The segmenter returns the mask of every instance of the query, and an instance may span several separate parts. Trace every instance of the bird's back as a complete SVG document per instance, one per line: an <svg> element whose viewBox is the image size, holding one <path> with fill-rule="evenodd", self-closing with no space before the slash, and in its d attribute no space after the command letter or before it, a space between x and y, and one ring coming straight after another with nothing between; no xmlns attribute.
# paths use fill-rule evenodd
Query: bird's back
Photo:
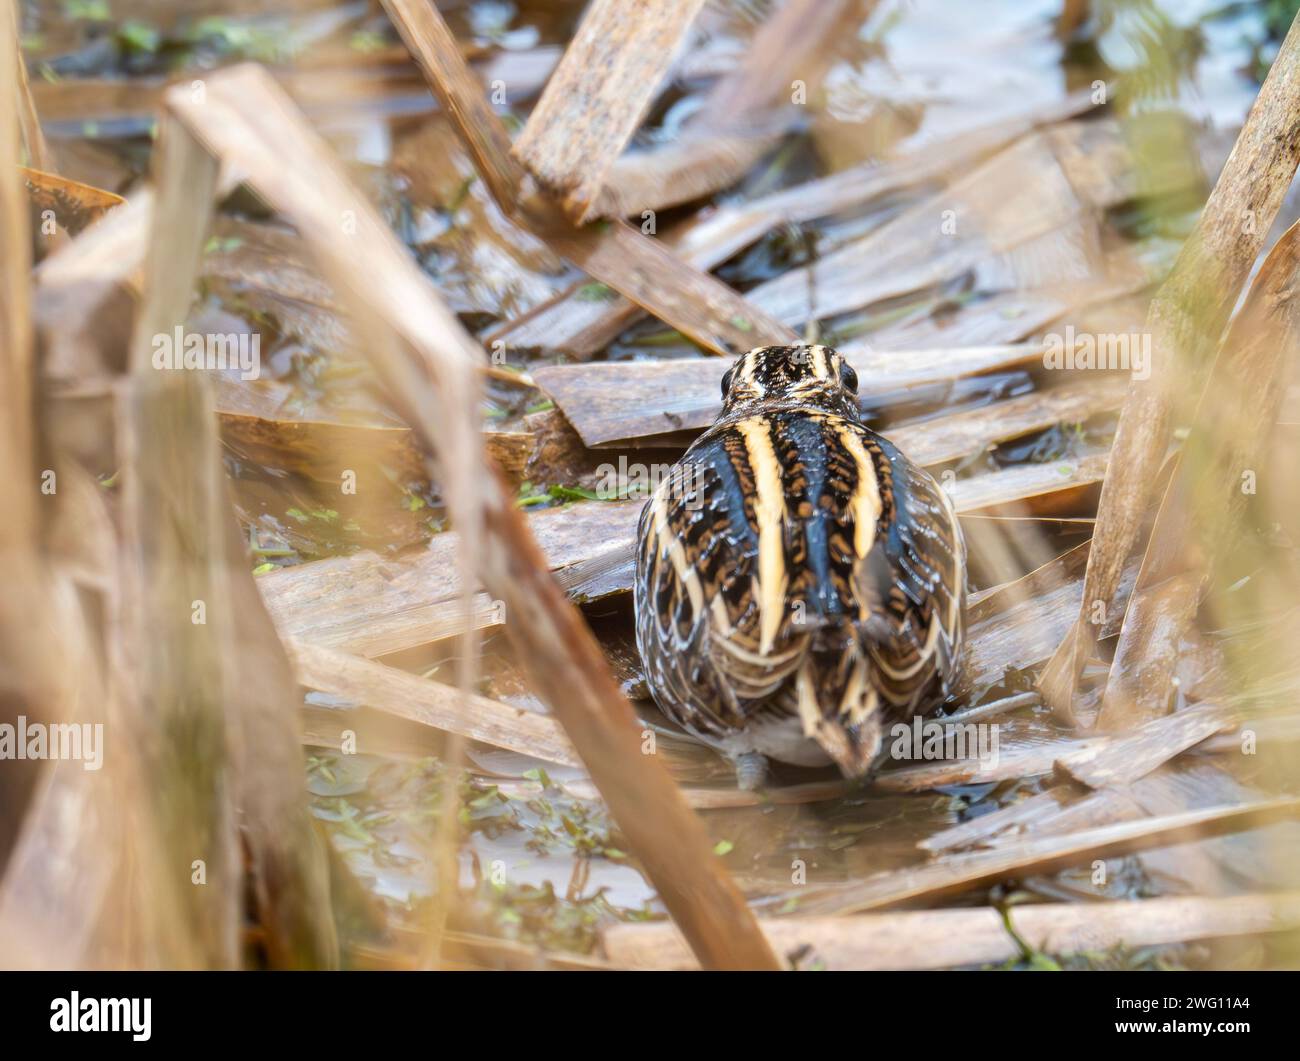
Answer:
<svg viewBox="0 0 1300 1061"><path fill-rule="evenodd" d="M780 403L761 412L724 418L697 441L647 504L642 516L636 583L638 640L651 688L664 711L689 728L722 742L777 725L819 748L851 774L864 773L876 752L883 722L906 718L945 695L960 646L964 555L959 529L947 499L929 476L906 460L893 445L846 415Z"/></svg>

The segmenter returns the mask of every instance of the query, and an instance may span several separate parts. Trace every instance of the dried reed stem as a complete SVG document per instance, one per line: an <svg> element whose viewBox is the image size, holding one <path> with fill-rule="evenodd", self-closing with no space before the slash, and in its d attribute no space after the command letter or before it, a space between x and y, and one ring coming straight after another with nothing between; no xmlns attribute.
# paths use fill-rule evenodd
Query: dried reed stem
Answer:
<svg viewBox="0 0 1300 1061"><path fill-rule="evenodd" d="M664 0L648 7L638 0L595 0L587 9L561 61L531 113L513 151L552 195L562 200L565 211L577 225L590 221L606 175L639 125L704 0Z"/></svg>
<svg viewBox="0 0 1300 1061"><path fill-rule="evenodd" d="M130 349L130 384L119 424L119 454L124 473L123 610L117 618L123 635L121 684L138 709L129 738L142 752L151 789L163 795L154 806L165 859L164 886L179 897L206 968L237 968L242 893L223 689L223 656L236 624L225 576L224 520L228 518L217 436L206 380L200 372L158 372L151 362L155 336L169 336L186 321L216 185L217 166L185 129L171 123L160 140L155 165L158 201L148 239L143 296Z"/></svg>

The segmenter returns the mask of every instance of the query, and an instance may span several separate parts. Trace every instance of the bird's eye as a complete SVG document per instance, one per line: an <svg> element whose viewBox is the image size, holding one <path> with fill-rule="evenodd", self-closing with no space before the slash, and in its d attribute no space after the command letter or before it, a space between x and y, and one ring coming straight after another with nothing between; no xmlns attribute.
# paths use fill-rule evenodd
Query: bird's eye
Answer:
<svg viewBox="0 0 1300 1061"><path fill-rule="evenodd" d="M840 380L843 387L850 393L856 395L858 391L858 378L854 369L849 365L847 361L842 361L840 368Z"/></svg>
<svg viewBox="0 0 1300 1061"><path fill-rule="evenodd" d="M734 371L734 368L727 371L722 378L721 385L721 397L725 400L727 396Z"/></svg>

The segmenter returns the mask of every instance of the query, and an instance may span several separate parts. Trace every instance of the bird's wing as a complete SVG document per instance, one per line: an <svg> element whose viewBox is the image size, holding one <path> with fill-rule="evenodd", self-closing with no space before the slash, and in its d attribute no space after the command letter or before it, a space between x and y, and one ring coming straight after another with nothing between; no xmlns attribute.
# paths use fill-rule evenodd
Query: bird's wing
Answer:
<svg viewBox="0 0 1300 1061"><path fill-rule="evenodd" d="M706 434L659 485L641 514L635 588L638 643L660 703L673 717L719 736L751 719L796 670L808 640L786 598L786 551L779 473L754 426L732 427Z"/></svg>
<svg viewBox="0 0 1300 1061"><path fill-rule="evenodd" d="M875 683L881 696L908 718L930 697L949 695L956 679L963 636L966 554L960 523L947 495L934 478L902 455L893 444L873 434L870 440L889 472L880 474L883 506L895 512L883 525L878 545L859 574L859 596L874 603L871 616L862 629L864 646L876 667Z"/></svg>

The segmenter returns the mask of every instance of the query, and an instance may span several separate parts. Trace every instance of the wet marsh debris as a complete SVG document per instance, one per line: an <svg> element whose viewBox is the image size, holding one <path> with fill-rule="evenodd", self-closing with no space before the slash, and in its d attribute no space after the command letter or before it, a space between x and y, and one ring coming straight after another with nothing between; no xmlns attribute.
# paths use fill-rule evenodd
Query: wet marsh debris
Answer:
<svg viewBox="0 0 1300 1061"><path fill-rule="evenodd" d="M362 706L375 707L444 731L460 732L462 736L549 762L578 767L583 763L554 719L481 696L463 697L450 687L347 653L304 642L292 642L289 649L299 684Z"/></svg>
<svg viewBox="0 0 1300 1061"><path fill-rule="evenodd" d="M612 163L588 216L637 217L704 198L734 184L781 141L782 135L798 122L799 108L817 94L835 54L837 34L845 31L851 18L867 18L875 3L853 5L843 0L789 0L759 26L736 68L719 78L697 112L686 121L678 139L641 152L626 152Z"/></svg>
<svg viewBox="0 0 1300 1061"><path fill-rule="evenodd" d="M1147 323L1153 346L1152 380L1134 382L1122 413L1094 529L1097 547L1092 553L1081 615L1042 677L1043 692L1065 719L1071 719L1077 680L1093 648L1093 630L1086 613L1096 602L1112 607L1120 572L1135 543L1157 470L1165 455L1173 414L1200 392L1205 373L1242 286L1264 243L1300 160L1300 24L1293 24L1199 219L1185 243L1171 273L1152 302Z"/></svg>
<svg viewBox="0 0 1300 1061"><path fill-rule="evenodd" d="M1122 729L1163 712L1178 651L1200 603L1204 587L1214 578L1233 538L1242 535L1250 479L1268 463L1267 447L1277 434L1288 357L1300 352L1300 321L1297 317L1295 293L1300 273L1300 229L1292 225L1269 251L1209 370L1205 388L1196 407L1188 439L1152 527L1134 595L1130 598L1115 655L1115 670L1107 686L1098 719L1099 728Z"/></svg>
<svg viewBox="0 0 1300 1061"><path fill-rule="evenodd" d="M631 0L596 0L586 11L565 54L542 93L512 151L548 191L562 201L567 214L580 226L593 218L595 201L603 188L609 170L638 127L702 4L702 0L670 0L647 9ZM611 216L626 216L633 211L622 210Z"/></svg>
<svg viewBox="0 0 1300 1061"><path fill-rule="evenodd" d="M16 109L23 150L22 156L16 152L6 157L25 157L27 165L38 171L53 171L52 159L33 97L27 66L21 51L21 15L20 4L10 4L4 16L12 23L5 34L3 44L10 54L6 57L5 74L11 74L14 82L13 89L16 93L16 108L7 108L5 113L9 114Z"/></svg>
<svg viewBox="0 0 1300 1061"><path fill-rule="evenodd" d="M517 214L558 253L598 281L604 282L706 347L721 353L738 354L756 343L792 340L794 335L705 273L689 268L655 240L644 236L620 220L579 229L568 222L549 201L524 197L525 170L512 154L510 138L456 51L453 39L436 8L422 0L388 0L385 6L439 100L451 116L499 206L508 214Z"/></svg>
<svg viewBox="0 0 1300 1061"><path fill-rule="evenodd" d="M720 411L719 383L724 367L698 358L546 366L533 372L538 385L553 399L586 446L593 448L633 440L644 446L648 437L706 428ZM964 377L1010 369L1042 358L1042 348L1036 344L1008 344L998 346L911 350L904 353L847 347L842 351L858 375L860 395L864 402L927 384L951 382ZM663 393L663 399L650 408L643 398L648 391Z"/></svg>
<svg viewBox="0 0 1300 1061"><path fill-rule="evenodd" d="M1091 106L1088 96L1072 95L1063 103L1033 109L1023 117L1004 120L945 144L941 150L932 144L884 162L874 161L744 202L708 207L674 226L662 235L686 261L698 268L712 270L780 225L806 223L865 206L899 191L958 171L961 166L1003 145L1034 126L1068 117ZM488 340L502 339L517 346L552 348L578 358L589 358L615 339L643 313L635 303L621 298L596 300L584 297L585 284L577 283L540 308L491 330ZM664 189L678 190L681 183L664 181Z"/></svg>
<svg viewBox="0 0 1300 1061"><path fill-rule="evenodd" d="M35 169L21 168L32 210L44 219L52 214L61 220L61 226L74 235L101 218L112 209L123 204L124 200L113 193Z"/></svg>
<svg viewBox="0 0 1300 1061"><path fill-rule="evenodd" d="M1047 836L996 849L949 855L913 869L889 872L866 880L809 889L798 901L800 915L847 914L888 907L921 898L933 900L1005 878L1044 873L1153 848L1294 820L1300 808L1300 802L1290 796L1207 808L1084 829L1058 836Z"/></svg>
<svg viewBox="0 0 1300 1061"><path fill-rule="evenodd" d="M1256 895L1230 898L1171 898L1122 901L1106 904L1049 904L1009 907L1006 924L992 908L915 911L845 917L796 917L761 922L777 953L791 957L806 950L828 970L942 969L984 965L1019 958L1023 944L1048 954L1065 956L1105 950L1118 944L1137 947L1179 943L1198 938L1291 931L1300 919L1297 897L1293 895ZM605 956L617 965L645 969L694 969L687 949L668 924L613 925L601 932Z"/></svg>
<svg viewBox="0 0 1300 1061"><path fill-rule="evenodd" d="M965 105L930 51L973 27L926 25L923 11L791 0L761 10L606 0L561 11L385 0L382 12L329 8L287 18L292 50L235 14L199 27L123 23L41 49L0 28L0 155L15 161L0 192L0 363L5 379L0 465L17 489L4 528L0 647L15 678L4 712L104 720L137 749L96 774L63 763L3 772L0 793L20 814L0 825L0 963L87 967L796 968L1047 967L1193 955L1188 942L1295 930L1294 664L1281 647L1294 619L1294 226L1283 195L1296 165L1297 30L1285 42L1198 223L1193 216L1220 162L1201 122L1148 96L1186 56L1122 80L1059 47L1050 21L1016 23L1009 38L1057 52L1075 92L1041 92L1028 60L1004 68L1006 108ZM628 634L633 533L646 493L717 412L724 359L756 345L794 342L798 330L838 347L858 373L864 414L947 488L972 547L965 682L941 720L999 729L999 758L892 763L867 787L793 766L742 792L716 758L656 713ZM262 337L262 378L151 370L149 344L176 327ZM1055 363L1048 352L1121 337L1153 342L1153 378ZM993 16L967 80L995 67L1006 23ZM212 886L197 892L175 867L198 847ZM928 42L921 62L890 35L900 20ZM1073 39L1093 30L1065 11Z"/></svg>

